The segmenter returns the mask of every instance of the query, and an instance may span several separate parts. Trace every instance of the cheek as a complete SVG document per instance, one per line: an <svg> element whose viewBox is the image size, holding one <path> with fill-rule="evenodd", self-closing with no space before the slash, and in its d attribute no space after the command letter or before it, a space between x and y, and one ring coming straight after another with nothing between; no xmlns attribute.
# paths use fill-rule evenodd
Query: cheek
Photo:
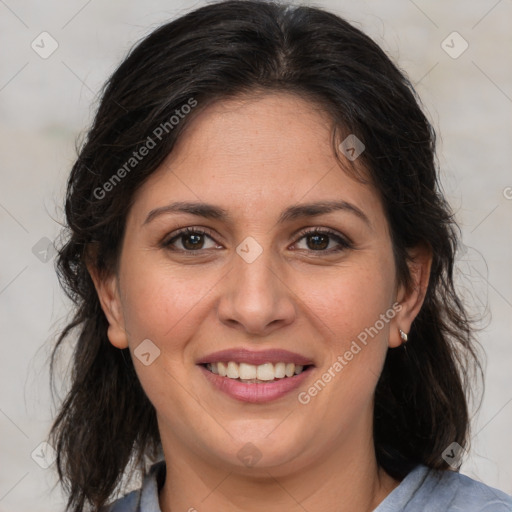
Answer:
<svg viewBox="0 0 512 512"><path fill-rule="evenodd" d="M125 268L135 269L125 273L122 277L123 307L125 322L131 346L136 345L138 341L147 338L154 340L158 345L165 346L166 350L173 351L173 345L179 345L181 339L186 338L189 331L195 325L194 319L200 309L200 304L207 296L215 281L214 276L208 279L208 274L204 273L201 277L190 273L178 272L172 268L146 262L127 262Z"/></svg>
<svg viewBox="0 0 512 512"><path fill-rule="evenodd" d="M322 395L316 406L334 404L347 410L364 408L371 398L383 365L388 345L388 335L392 319L395 315L394 305L394 263L381 254L377 257L361 258L360 263L339 268L326 280L323 288L313 285L319 283L313 279L301 290L301 295L306 298L306 304L318 320L317 325L324 355L322 360L320 380L314 389L306 390L309 396ZM327 417L339 410L336 406L333 410L323 412Z"/></svg>
<svg viewBox="0 0 512 512"><path fill-rule="evenodd" d="M326 274L319 280L313 276L297 284L298 292L308 307L330 332L328 337L342 348L351 339L355 339L359 333L374 325L381 315L391 308L394 301L394 266L385 258L365 258L356 264L338 267L332 273ZM321 277L319 272L316 277Z"/></svg>
<svg viewBox="0 0 512 512"><path fill-rule="evenodd" d="M197 331L201 306L213 285L204 275L195 277L178 272L168 266L126 259L124 268L126 272L122 276L122 285L123 308L130 349L138 377L148 397L158 411L168 410L169 403L173 403L173 410L184 415L187 408L195 407L195 400L191 399L194 394L192 390L184 391L183 383L188 382L189 342ZM148 339L157 346L157 350L150 346L151 362L147 366L138 356L138 348L142 341ZM154 359L152 354L158 354Z"/></svg>

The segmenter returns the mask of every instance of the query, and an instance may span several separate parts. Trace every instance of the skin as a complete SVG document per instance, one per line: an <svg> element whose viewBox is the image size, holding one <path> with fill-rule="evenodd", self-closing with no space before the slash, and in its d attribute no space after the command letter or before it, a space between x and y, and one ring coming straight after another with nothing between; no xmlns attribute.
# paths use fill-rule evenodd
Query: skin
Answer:
<svg viewBox="0 0 512 512"><path fill-rule="evenodd" d="M109 323L108 337L116 348L130 348L139 379L156 410L168 474L159 498L162 512L196 511L372 511L399 483L377 466L372 439L373 395L388 348L401 345L399 328L407 333L422 304L430 270L430 253L421 247L411 251L413 286L407 290L397 282L389 229L378 193L371 185L359 182L341 169L331 149L331 124L327 115L310 102L288 93L267 93L216 102L193 118L170 155L137 193L129 213L117 274L101 279L89 268ZM243 403L220 392L207 381L195 361L216 350L238 347L250 349L284 348L312 358L316 367L299 391L307 390L337 360L364 329L371 326L397 301L402 308L339 373L306 405L298 403L296 390L273 402L258 404ZM290 205L341 199L358 207L368 219L368 224L352 212L344 210L277 224L280 213ZM179 213L163 214L144 224L150 211L175 201L208 202L227 209L233 219L224 221ZM173 242L174 250L163 246L179 228L198 227L209 231L197 256L183 254L195 241L186 236ZM353 242L350 248L342 248L334 238L322 239L323 247L315 250L315 240L295 233L304 228L332 229ZM147 367L132 353L144 339L150 339L162 353ZM254 238L264 252L249 264L235 250L248 235ZM249 468L236 455L248 443L254 444L262 458Z"/></svg>

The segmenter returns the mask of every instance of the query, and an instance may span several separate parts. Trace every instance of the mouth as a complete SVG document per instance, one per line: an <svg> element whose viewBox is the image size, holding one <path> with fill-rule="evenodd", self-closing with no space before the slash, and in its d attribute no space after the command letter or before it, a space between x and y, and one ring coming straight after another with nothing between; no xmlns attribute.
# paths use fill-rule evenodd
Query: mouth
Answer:
<svg viewBox="0 0 512 512"><path fill-rule="evenodd" d="M313 360L300 354L281 349L271 349L256 351L243 348L235 348L212 353L201 358L196 363L213 389L238 401L256 403L268 402L288 395L305 381L314 371L315 365Z"/></svg>
<svg viewBox="0 0 512 512"><path fill-rule="evenodd" d="M290 397L294 391L310 377L314 371L315 365L312 360L302 355L284 350L276 349L261 351L252 351L244 349L230 349L208 355L196 362L203 375L215 391L220 391L222 395L226 395L238 401L254 403L260 403L272 401L284 397Z"/></svg>

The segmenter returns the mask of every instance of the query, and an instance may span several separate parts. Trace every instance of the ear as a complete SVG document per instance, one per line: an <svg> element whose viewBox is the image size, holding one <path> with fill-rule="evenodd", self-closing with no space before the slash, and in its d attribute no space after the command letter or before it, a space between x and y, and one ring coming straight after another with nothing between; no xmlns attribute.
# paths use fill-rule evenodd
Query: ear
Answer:
<svg viewBox="0 0 512 512"><path fill-rule="evenodd" d="M96 267L87 262L87 268L95 286L98 297L103 311L109 323L107 334L111 344L118 348L123 349L128 347L128 341L125 329L124 320L120 298L118 279L115 273L106 277L101 276Z"/></svg>
<svg viewBox="0 0 512 512"><path fill-rule="evenodd" d="M401 308L394 318L389 338L389 346L393 348L400 346L404 342L401 338L399 330L401 329L406 334L410 332L413 321L419 312L423 304L428 286L430 275L432 260L432 249L426 244L421 244L408 251L408 264L411 281L409 288L402 284L398 288L396 301L400 304Z"/></svg>

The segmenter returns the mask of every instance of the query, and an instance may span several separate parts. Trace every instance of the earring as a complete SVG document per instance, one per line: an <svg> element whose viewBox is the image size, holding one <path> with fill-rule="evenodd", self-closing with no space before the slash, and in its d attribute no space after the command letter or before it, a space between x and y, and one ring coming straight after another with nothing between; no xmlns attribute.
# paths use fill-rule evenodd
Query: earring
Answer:
<svg viewBox="0 0 512 512"><path fill-rule="evenodd" d="M406 333L400 329L399 330L401 339L405 344L408 340L408 336L407 333Z"/></svg>

